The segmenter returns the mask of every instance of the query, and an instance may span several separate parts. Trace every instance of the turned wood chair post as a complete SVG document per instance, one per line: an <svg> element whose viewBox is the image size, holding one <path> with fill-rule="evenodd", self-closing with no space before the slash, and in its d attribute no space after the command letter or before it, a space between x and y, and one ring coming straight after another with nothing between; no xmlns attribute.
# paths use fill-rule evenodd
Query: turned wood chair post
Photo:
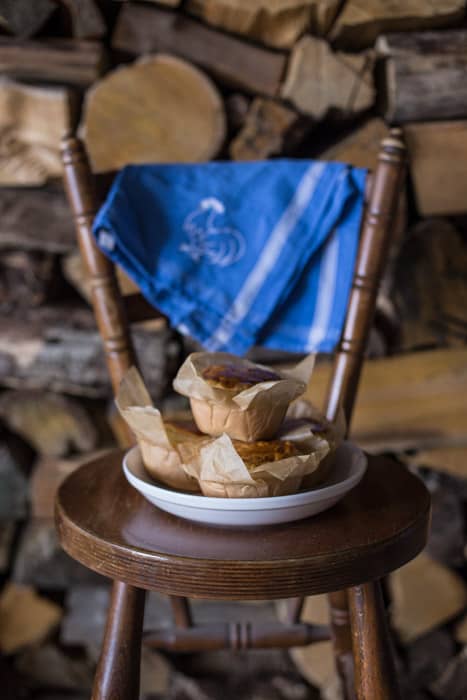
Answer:
<svg viewBox="0 0 467 700"><path fill-rule="evenodd" d="M66 135L62 140L61 149L66 193L73 213L79 247L91 288L92 303L102 341L114 392L115 394L126 371L137 362L122 298L116 278L114 266L96 246L92 232L92 225L99 206L94 179L83 142L72 135ZM139 668L145 598L145 591L114 581L103 647L97 671L92 700L109 699L122 700L139 696ZM171 602L175 620L181 626L188 627L192 624L188 600L172 596ZM135 441L132 433L124 423L122 427L129 445Z"/></svg>
<svg viewBox="0 0 467 700"><path fill-rule="evenodd" d="M335 359L333 372L328 394L326 411L329 418L334 420L342 404L348 428L351 420L366 346L375 308L378 289L391 242L392 226L404 173L405 149L399 129L393 129L382 143L376 170L373 176L371 191L364 218L357 262L344 328ZM353 660L357 666L362 658L357 636L352 644L348 596L352 596L353 622L359 621L356 611L357 599L360 616L363 602L370 607L380 600L379 584L370 584L373 588L371 593L339 591L329 595L331 627L337 667L347 699L354 696ZM382 607L378 606L379 614L374 616L380 620L380 634L387 634L387 628L381 619ZM361 670L357 668L356 680L358 685L362 677ZM366 626L358 626L360 632L368 631ZM355 650L359 652L356 660L354 654ZM390 663L386 653L385 663ZM382 698L387 696L374 695Z"/></svg>

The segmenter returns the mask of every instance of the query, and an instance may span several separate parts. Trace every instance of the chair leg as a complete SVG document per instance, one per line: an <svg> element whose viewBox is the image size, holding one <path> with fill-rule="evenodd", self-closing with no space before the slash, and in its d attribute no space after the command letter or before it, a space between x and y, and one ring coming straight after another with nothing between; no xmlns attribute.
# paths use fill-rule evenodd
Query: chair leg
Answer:
<svg viewBox="0 0 467 700"><path fill-rule="evenodd" d="M401 696L398 683L387 620L382 597L380 583L376 581L349 589L348 594L355 666L355 687L358 700L400 700Z"/></svg>
<svg viewBox="0 0 467 700"><path fill-rule="evenodd" d="M94 681L92 700L136 700L139 696L140 661L145 598L145 591L114 580L102 649Z"/></svg>
<svg viewBox="0 0 467 700"><path fill-rule="evenodd" d="M345 700L355 700L354 679L354 667L352 645L352 637L350 623L350 616L348 604L347 590L343 590L328 594L328 600L330 608L330 622L336 667L338 675L341 681L343 692L343 696Z"/></svg>

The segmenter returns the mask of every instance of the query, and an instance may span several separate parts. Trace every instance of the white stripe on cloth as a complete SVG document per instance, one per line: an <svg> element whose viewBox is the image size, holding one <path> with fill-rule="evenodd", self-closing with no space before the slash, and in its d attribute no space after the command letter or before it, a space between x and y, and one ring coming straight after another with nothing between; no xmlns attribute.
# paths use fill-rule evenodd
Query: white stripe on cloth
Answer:
<svg viewBox="0 0 467 700"><path fill-rule="evenodd" d="M289 235L296 225L306 209L308 205L325 167L325 163L314 163L305 172L288 206L284 211L259 257L256 265L250 272L236 298L218 327L212 335L204 344L205 348L210 351L216 350L229 341L234 332L235 328L247 315L267 277L276 264Z"/></svg>
<svg viewBox="0 0 467 700"><path fill-rule="evenodd" d="M334 230L326 246L321 262L318 285L318 292L315 306L315 310L310 332L308 338L308 351L312 351L317 349L321 343L327 336L330 322L332 318L332 313L337 279L339 256L339 238L336 230Z"/></svg>

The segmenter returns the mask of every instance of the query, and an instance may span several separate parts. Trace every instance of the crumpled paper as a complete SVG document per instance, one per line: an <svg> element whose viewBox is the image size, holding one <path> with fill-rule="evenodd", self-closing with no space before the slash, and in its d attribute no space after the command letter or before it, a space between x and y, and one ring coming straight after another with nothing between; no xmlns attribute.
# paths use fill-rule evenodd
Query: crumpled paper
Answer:
<svg viewBox="0 0 467 700"><path fill-rule="evenodd" d="M312 488L322 483L328 477L334 461L334 452L345 437L346 431L346 421L342 406L338 411L336 421L332 422L328 420L321 410L308 400L299 398L290 405L278 434L279 439L292 441L302 449L306 449L310 441L317 437L325 441L328 446L328 453L321 462L318 469L303 479L302 488Z"/></svg>
<svg viewBox="0 0 467 700"><path fill-rule="evenodd" d="M207 438L169 423L165 424L160 413L154 406L140 374L136 368L132 367L128 370L121 383L116 398L116 404L122 416L137 438L144 465L149 474L157 480L175 489L196 492L200 491L197 479L185 470L185 459L189 463L198 458L200 444L205 442Z"/></svg>
<svg viewBox="0 0 467 700"><path fill-rule="evenodd" d="M200 431L209 435L218 436L224 433L235 439L246 441L267 440L275 436L283 420L290 403L304 392L314 366L315 356L311 354L291 369L275 372L280 376L279 380L259 383L232 396L232 391L211 386L202 376L202 372L210 366L218 364L229 364L244 367L255 367L268 368L227 353L216 353L198 352L190 355L182 365L173 383L174 389L179 393L189 397L194 419Z"/></svg>
<svg viewBox="0 0 467 700"><path fill-rule="evenodd" d="M184 468L198 480L203 495L212 497L243 498L265 497L286 495L298 491L304 478L318 469L320 463L329 451L328 443L320 438L308 438L307 447L312 452L305 454L300 454L249 468L237 452L231 438L225 433L218 438L210 441L200 448L199 459L194 461Z"/></svg>

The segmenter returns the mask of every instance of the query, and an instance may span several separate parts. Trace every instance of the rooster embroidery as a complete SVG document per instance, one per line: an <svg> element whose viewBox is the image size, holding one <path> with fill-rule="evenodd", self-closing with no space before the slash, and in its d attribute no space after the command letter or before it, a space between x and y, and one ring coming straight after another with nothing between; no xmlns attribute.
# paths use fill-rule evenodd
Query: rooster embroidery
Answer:
<svg viewBox="0 0 467 700"><path fill-rule="evenodd" d="M188 255L194 261L198 263L203 256L212 264L221 267L227 267L239 261L245 253L245 240L242 234L236 229L226 226L222 226L222 216L225 212L225 205L216 198L211 197L201 200L198 208L187 216L183 224L183 229L187 234L189 241L180 245L180 250Z"/></svg>

